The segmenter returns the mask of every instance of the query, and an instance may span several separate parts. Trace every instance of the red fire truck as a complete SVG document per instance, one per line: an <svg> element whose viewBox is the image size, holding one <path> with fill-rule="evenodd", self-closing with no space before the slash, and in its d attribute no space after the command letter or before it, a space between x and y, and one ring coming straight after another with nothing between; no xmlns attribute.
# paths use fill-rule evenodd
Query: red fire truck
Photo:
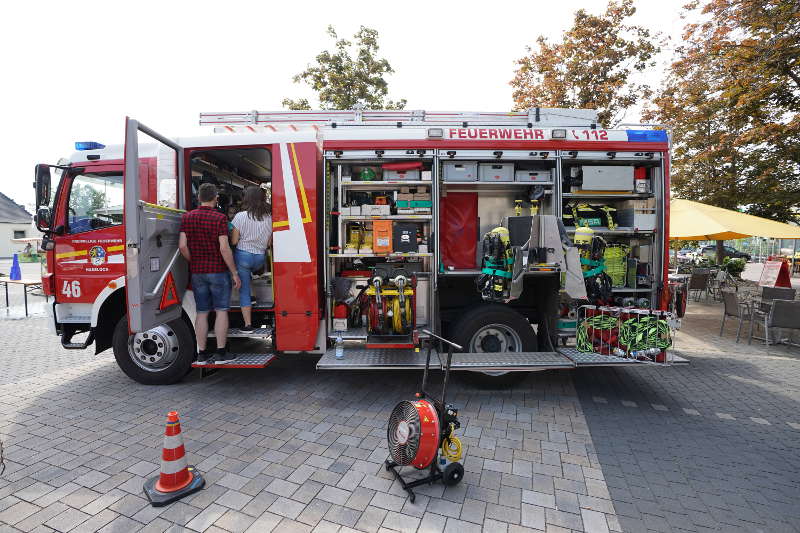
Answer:
<svg viewBox="0 0 800 533"><path fill-rule="evenodd" d="M214 134L192 138L169 138L127 118L124 147L82 142L66 164L36 166L37 225L45 234L47 266L42 285L53 298L52 321L65 349L85 349L94 342L96 353L112 348L120 368L134 380L151 385L178 382L193 367L219 367L198 363L192 323L195 313L187 267L177 248L181 214L197 205L196 190L202 182L214 182L220 190L220 209L236 209L244 187L259 184L271 198L274 234L265 272L253 279L254 331L242 331L237 294L233 294L230 337L237 358L224 367L263 368L276 357L316 353L318 369L406 369L424 366L424 353L418 347L429 331L446 335L464 348L454 359L453 368L491 373L615 364L641 364L642 360L608 353L581 353L562 344L574 333L575 302L564 294L567 250L576 231L588 227L615 255L608 254L609 279L597 303L664 310L668 299L665 281L668 264L669 144L666 132L643 127L603 130L592 110L540 109L510 113L466 113L410 111L352 111L202 113L200 123L214 128ZM51 174L59 175L51 193Z"/></svg>

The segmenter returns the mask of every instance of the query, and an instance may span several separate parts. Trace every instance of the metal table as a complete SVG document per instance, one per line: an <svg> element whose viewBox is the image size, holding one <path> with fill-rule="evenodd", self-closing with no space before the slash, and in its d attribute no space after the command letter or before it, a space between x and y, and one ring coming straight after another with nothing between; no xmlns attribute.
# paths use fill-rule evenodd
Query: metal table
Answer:
<svg viewBox="0 0 800 533"><path fill-rule="evenodd" d="M0 278L0 283L5 284L5 289L6 309L10 307L9 301L8 284L22 285L24 289L25 315L27 318L28 314L28 301L27 296L29 291L37 288L42 289L42 281L40 280L23 279L17 280L13 280L5 278ZM47 301L47 295L45 295Z"/></svg>

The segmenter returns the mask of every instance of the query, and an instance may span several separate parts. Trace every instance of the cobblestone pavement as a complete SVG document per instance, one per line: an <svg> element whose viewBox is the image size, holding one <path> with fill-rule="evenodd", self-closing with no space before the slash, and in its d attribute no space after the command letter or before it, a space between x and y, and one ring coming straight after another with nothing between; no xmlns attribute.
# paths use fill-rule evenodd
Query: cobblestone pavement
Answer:
<svg viewBox="0 0 800 533"><path fill-rule="evenodd" d="M174 387L146 387L130 381L116 367L112 354L62 350L43 317L0 321L0 434L5 444L7 469L0 479L0 531L360 531L591 531L799 531L800 351L733 344L730 330L722 340L716 337L719 309L695 303L678 342L691 367L602 369L533 373L511 386L491 385L463 373L453 376L450 400L460 407L466 453L464 482L447 490L440 483L420 489L415 505L383 469L386 418L394 404L416 390L420 375L414 372L315 372L313 358L286 358L263 370L226 370L202 380L195 373ZM167 507L151 508L142 495L143 480L157 472L166 411L179 410L189 459L206 475L206 489Z"/></svg>

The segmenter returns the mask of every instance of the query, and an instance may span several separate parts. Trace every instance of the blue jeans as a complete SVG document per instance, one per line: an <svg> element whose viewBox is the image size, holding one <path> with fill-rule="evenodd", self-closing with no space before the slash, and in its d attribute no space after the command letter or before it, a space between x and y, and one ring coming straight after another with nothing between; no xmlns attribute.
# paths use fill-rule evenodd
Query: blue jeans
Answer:
<svg viewBox="0 0 800 533"><path fill-rule="evenodd" d="M265 259L265 254L255 254L245 251L237 249L234 254L236 266L241 282L241 286L239 290L239 301L240 307L248 307L252 306L251 293L251 279L252 271L260 268L264 265Z"/></svg>
<svg viewBox="0 0 800 533"><path fill-rule="evenodd" d="M221 311L227 311L230 307L230 299L232 283L230 273L226 271L217 273L196 273L192 274L191 279L196 305L196 311L199 313L206 313L212 310Z"/></svg>

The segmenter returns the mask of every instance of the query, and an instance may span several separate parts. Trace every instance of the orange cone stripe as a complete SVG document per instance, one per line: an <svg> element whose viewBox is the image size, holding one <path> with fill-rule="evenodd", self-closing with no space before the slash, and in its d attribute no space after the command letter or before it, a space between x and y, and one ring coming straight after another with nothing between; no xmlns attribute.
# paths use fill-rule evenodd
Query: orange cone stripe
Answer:
<svg viewBox="0 0 800 533"><path fill-rule="evenodd" d="M180 423L178 422L174 422L176 423L168 423L166 427L165 435L168 436L173 436L177 435L181 433Z"/></svg>

